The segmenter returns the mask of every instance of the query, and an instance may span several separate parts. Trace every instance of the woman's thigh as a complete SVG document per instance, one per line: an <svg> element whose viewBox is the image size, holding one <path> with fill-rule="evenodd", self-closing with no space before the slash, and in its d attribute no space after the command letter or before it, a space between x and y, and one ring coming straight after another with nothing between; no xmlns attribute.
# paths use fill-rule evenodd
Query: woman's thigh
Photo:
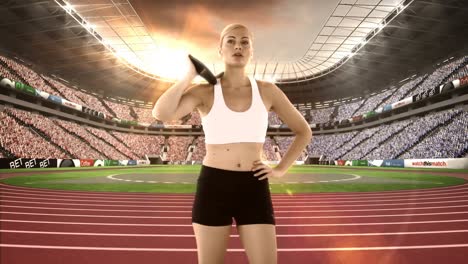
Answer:
<svg viewBox="0 0 468 264"><path fill-rule="evenodd" d="M230 233L231 229L231 225L227 226L208 226L195 223L192 223L196 239L197 248L198 254L198 264L220 264L224 263L224 258L227 248Z"/></svg>
<svg viewBox="0 0 468 264"><path fill-rule="evenodd" d="M277 264L277 249L276 232L275 225L267 224L251 224L249 225L240 225L237 227L240 238L243 245L246 251L247 256L249 260L249 264Z"/></svg>

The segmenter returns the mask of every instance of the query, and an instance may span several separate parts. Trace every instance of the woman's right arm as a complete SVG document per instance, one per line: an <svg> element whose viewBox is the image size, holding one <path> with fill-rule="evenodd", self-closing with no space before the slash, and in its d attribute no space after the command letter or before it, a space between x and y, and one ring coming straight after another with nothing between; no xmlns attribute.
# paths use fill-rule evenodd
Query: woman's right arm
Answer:
<svg viewBox="0 0 468 264"><path fill-rule="evenodd" d="M192 112L194 108L202 103L201 97L194 94L198 91L197 86L187 90L197 73L192 63L188 59L189 69L186 75L167 90L158 98L152 111L153 117L161 121L166 122L180 119L184 116Z"/></svg>

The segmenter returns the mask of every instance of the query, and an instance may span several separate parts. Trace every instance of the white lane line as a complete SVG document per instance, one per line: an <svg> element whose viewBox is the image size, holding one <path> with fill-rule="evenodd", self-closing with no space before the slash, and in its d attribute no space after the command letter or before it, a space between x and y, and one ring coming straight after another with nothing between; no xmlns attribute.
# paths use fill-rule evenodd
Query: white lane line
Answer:
<svg viewBox="0 0 468 264"><path fill-rule="evenodd" d="M369 233L348 233L326 234L277 234L276 237L321 237L352 236L352 237L359 236L381 236L386 235L390 236L397 235L416 235L439 234L464 233L468 233L468 230L450 230L428 231L406 232L391 232ZM119 233L92 233L70 232L56 232L40 231L18 230L0 230L0 233L8 233L31 234L63 235L91 236L112 236L135 237L196 237L192 234L139 234L135 233L131 234ZM231 234L230 237L239 237L239 235Z"/></svg>
<svg viewBox="0 0 468 264"><path fill-rule="evenodd" d="M428 197L430 198L422 197L424 198L416 197L408 197L405 199L389 199L375 200L377 199L369 200L343 201L339 200L327 201L274 201L275 204L317 204L350 203L365 203L386 202L409 201L418 200L416 201L435 200L447 199L462 198L468 198L468 194L466 195L457 195L442 197ZM56 201L66 201L89 202L110 203L135 204L135 201L111 201L101 200L97 201L92 199L69 199L61 198L63 199L55 198L47 198L25 197L17 197L14 195L2 195L2 198L9 198L18 199L33 200ZM138 204L187 204L191 201L172 201L168 202L158 201L139 201Z"/></svg>
<svg viewBox="0 0 468 264"><path fill-rule="evenodd" d="M273 203L274 208L297 208L320 207L328 207L326 208L335 207L366 207L387 206L391 206L400 205L404 206L409 205L434 204L443 204L454 203L467 202L468 200L453 200L455 201L423 202L417 202L397 203L375 204L353 205L337 205L333 204L323 205L289 205L279 206ZM116 205L108 204L104 205L100 204L78 203L63 203L41 202L18 201L12 200L1 200L0 198L0 202L3 203L10 202L10 203L33 204L42 204L40 205L48 204L57 205L80 206L107 207L133 207L156 208L192 208L191 205L184 206L176 205L157 205L153 206L149 205Z"/></svg>
<svg viewBox="0 0 468 264"><path fill-rule="evenodd" d="M428 249L451 248L468 247L468 244L443 244L441 245L430 245L408 246L399 246L377 247L359 247L337 248L290 248L278 249L278 251L285 252L296 252L325 251L360 251L383 250L391 250L414 249Z"/></svg>
<svg viewBox="0 0 468 264"><path fill-rule="evenodd" d="M31 204L47 204L60 205L79 206L83 206L104 207L139 207L152 208L150 207L157 208L190 208L193 206L166 205L168 206L160 205L151 206L149 205L116 205L110 204L102 205L98 204L80 203L62 203L42 202L33 202L25 201L5 200L1 200L0 198L0 202L4 204L4 203L8 202L12 203Z"/></svg>
<svg viewBox="0 0 468 264"><path fill-rule="evenodd" d="M393 217L404 217L425 216L448 215L468 214L468 211L461 211L459 212L448 212L430 213L408 214L402 214L380 215L353 215L331 216L293 216L281 217L275 216L276 219L329 219L352 218L370 218ZM14 212L2 211L0 214L26 215L45 216L70 217L77 217L100 218L111 218L146 219L191 219L191 216L183 216L179 217L175 216L137 216L115 215L85 215L63 214L32 213L24 212Z"/></svg>
<svg viewBox="0 0 468 264"><path fill-rule="evenodd" d="M291 199L277 198L272 197L272 201L292 201L296 202L303 201L320 200L324 201L343 200L368 200L373 197L366 196L368 197L364 197L342 198L324 199L320 197L298 198ZM146 201L150 200L161 201L166 201L164 200L175 202L173 201L188 202L193 201L193 197L191 198L177 198L173 199L163 198L159 198L156 196L149 198L114 198L105 196L95 197L98 198L104 198L107 200L124 200ZM459 194L468 194L468 190L457 191L448 193L436 194L429 194L396 196L385 196L385 198L397 198L406 197L404 198L412 197L412 198L439 196ZM55 197L64 198L64 195L42 194L31 194L19 193L11 191L2 191L2 193L7 194L14 195L18 197ZM67 198L81 198L96 199L91 196L67 196Z"/></svg>
<svg viewBox="0 0 468 264"><path fill-rule="evenodd" d="M380 222L358 223L354 223L326 224L276 224L275 227L319 227L342 226L364 226L387 225L399 225L422 224L429 224L452 223L457 223L468 222L468 219L457 219L455 220L448 220L426 221L399 222ZM0 222L23 223L48 224L73 225L90 225L113 226L128 226L151 227L188 227L192 228L192 224L145 224L123 223L106 223L96 222L92 223L74 222L42 221L23 220L5 219L0 219ZM231 226L235 227L234 225Z"/></svg>
<svg viewBox="0 0 468 264"><path fill-rule="evenodd" d="M446 215L468 214L468 211L462 211L460 212L448 212L430 213L408 214L402 214L380 215L354 215L332 216L293 216L283 217L275 216L276 219L329 219L350 218L370 218L391 217L404 217L425 216Z"/></svg>
<svg viewBox="0 0 468 264"><path fill-rule="evenodd" d="M120 175L124 175L122 174L115 174L113 175L109 175L105 178L107 178L111 180L115 180L128 182L143 183L162 184L196 184L196 182L180 182L156 181L149 181L139 180L121 179L114 176Z"/></svg>
<svg viewBox="0 0 468 264"><path fill-rule="evenodd" d="M22 206L18 206L0 205L0 207L11 208L33 209L44 210L52 210L83 211L87 211L108 212L132 212L153 213L189 213L193 212L189 210L180 211L164 210L122 210L114 209L116 210L110 209L83 209L71 208L43 207L34 207ZM445 207L439 207L442 208L447 208ZM368 210L371 211L373 210Z"/></svg>
<svg viewBox="0 0 468 264"><path fill-rule="evenodd" d="M358 209L336 210L287 210L283 211L279 210L275 210L275 214L280 213L313 213L336 212L351 212L384 211L399 211L403 210L407 211L418 210L444 209L451 208L459 208L468 207L468 205L457 205L453 206L427 207L402 207L398 208L376 209ZM24 206L20 206L0 205L0 207L11 208L31 209L44 210L55 210L78 211L86 211L109 212L116 212L155 213L192 213L191 210L178 211L164 210L133 210L93 209L72 208L54 207L40 207Z"/></svg>
<svg viewBox="0 0 468 264"><path fill-rule="evenodd" d="M82 215L60 214L54 214L38 213L16 212L12 212L2 211L0 214L21 215L29 215L46 216L67 217L77 217L98 218L114 218L145 219L191 219L191 216L178 217L176 216L133 216L111 215Z"/></svg>
<svg viewBox="0 0 468 264"><path fill-rule="evenodd" d="M19 186L7 185L0 183L0 190L11 190L19 193L22 192L30 192L51 194L72 195L99 195L107 197L107 196L118 197L138 197L142 198L153 197L169 197L180 198L193 197L195 194L182 194L154 193L136 193L126 194L113 192L99 191L82 191L76 190L72 191L58 190L42 188L21 187Z"/></svg>
<svg viewBox="0 0 468 264"><path fill-rule="evenodd" d="M352 174L340 174L343 175L350 175L354 176L351 178L347 178L335 180L310 181L304 181L282 182L272 182L269 184L295 184L316 183L320 183L337 182L348 181L357 180L361 178L361 176L360 175ZM115 174L106 176L107 179L114 180L131 182L142 183L153 183L174 184L179 184L183 183L188 184L188 182L179 182L157 181L153 181L133 180L117 178L116 176L121 175L128 175L128 173L123 173L121 174ZM192 184L196 184L196 182L191 182Z"/></svg>
<svg viewBox="0 0 468 264"><path fill-rule="evenodd" d="M386 196L394 194L409 195L415 194L442 193L450 194L451 191L464 190L468 190L468 184L452 186L423 189L418 189L398 191L363 192L351 194L341 193L337 194L337 193L330 194L324 193L302 193L290 195L288 194L272 194L272 197L277 198L288 198L290 199L316 197L316 198L345 197L354 197L358 195L362 197L377 196ZM96 191L92 192L88 191L68 191L48 189L30 188L0 184L0 190L6 189L8 190L12 190L18 193L21 192L54 194L69 195L80 195L98 197L96 196L105 197L122 197L126 198L130 197L149 198L159 197L160 198L188 198L193 197L193 194L187 194L183 195L179 194L155 193L125 194L117 194L110 192L102 192Z"/></svg>
<svg viewBox="0 0 468 264"><path fill-rule="evenodd" d="M29 200L34 200L55 201L71 201L86 202L90 202L111 203L120 203L129 204L133 203L144 204L187 204L194 200L193 199L189 201L148 201L147 199L144 201L122 201L118 200L114 201L108 201L92 199L69 199L61 198L63 199L57 198L49 198L27 197L19 197L15 195L2 195L2 198L22 199Z"/></svg>
<svg viewBox="0 0 468 264"><path fill-rule="evenodd" d="M36 245L10 244L0 244L0 247L21 248L48 249L82 250L107 251L139 251L162 252L197 252L197 248L135 248L113 247L89 247L67 246L58 246ZM463 248L468 247L468 244L443 244L441 245L430 245L408 246L399 246L377 247L354 247L332 248L279 248L277 252L322 251L360 251L383 250L417 249L456 248ZM233 248L235 249L227 249L228 252L239 252L244 253L246 249Z"/></svg>
<svg viewBox="0 0 468 264"><path fill-rule="evenodd" d="M299 182L302 183L321 183L336 182L349 181L356 180L361 178L361 176L354 174L343 174L346 175L352 175L355 177L342 179L334 180L329 180L313 181L309 181Z"/></svg>
<svg viewBox="0 0 468 264"><path fill-rule="evenodd" d="M58 232L38 231L16 230L0 230L0 233L8 233L31 234L36 234L59 235L66 235L89 236L112 236L135 237L196 237L192 234L193 235L187 234L133 234L111 233L91 233L69 232ZM238 237L238 235L229 235L232 237Z"/></svg>
<svg viewBox="0 0 468 264"><path fill-rule="evenodd" d="M425 193L434 193L445 192L449 193L450 191L468 189L468 183L463 184L450 186L418 189L383 191L361 192L355 194L370 195L384 195L399 194L403 195L407 194L424 192ZM122 196L113 192L85 191L73 190L65 191L67 190L58 190L41 188L25 187L11 185L7 185L0 183L0 189L10 189L18 191L39 191L45 193L70 194L82 195L97 194L105 195L107 194L115 196ZM186 197L191 194L180 194L154 193L134 193L135 197L140 197L146 195L156 195L172 197ZM286 194L274 194L275 196L280 197L284 197L288 198L293 197L297 197L313 195L317 195L317 193L299 193L294 195ZM339 193L333 193L329 194L325 193L320 193L319 195L332 197L346 195ZM127 196L132 194L126 194L123 196ZM352 193L347 195L352 196Z"/></svg>

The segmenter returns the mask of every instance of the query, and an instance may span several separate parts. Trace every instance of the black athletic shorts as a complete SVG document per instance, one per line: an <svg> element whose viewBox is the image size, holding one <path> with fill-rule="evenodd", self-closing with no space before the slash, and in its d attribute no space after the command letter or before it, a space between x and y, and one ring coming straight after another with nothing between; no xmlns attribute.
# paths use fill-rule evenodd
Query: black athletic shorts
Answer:
<svg viewBox="0 0 468 264"><path fill-rule="evenodd" d="M261 176L256 177L252 176L258 171L234 171L211 167L202 165L200 173L197 182L197 188L192 210L192 222L204 225L213 226L221 226L232 225L232 218L234 218L237 225L258 224L271 224L275 225L274 212L269 187L268 178L262 180L258 180Z"/></svg>

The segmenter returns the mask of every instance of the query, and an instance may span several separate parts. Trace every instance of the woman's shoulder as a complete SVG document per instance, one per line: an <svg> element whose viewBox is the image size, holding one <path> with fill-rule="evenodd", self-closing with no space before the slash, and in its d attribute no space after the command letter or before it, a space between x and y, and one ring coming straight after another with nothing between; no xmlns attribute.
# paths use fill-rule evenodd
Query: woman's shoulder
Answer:
<svg viewBox="0 0 468 264"><path fill-rule="evenodd" d="M268 96L272 95L272 94L277 87L274 83L266 81L260 80L256 80L257 82L257 84L261 94L264 95Z"/></svg>
<svg viewBox="0 0 468 264"><path fill-rule="evenodd" d="M261 80L257 80L257 82L259 93L268 111L270 111L273 103L273 101L275 94L276 85L273 83L266 81Z"/></svg>
<svg viewBox="0 0 468 264"><path fill-rule="evenodd" d="M271 89L272 85L273 86L275 85L271 82L262 80L256 80L259 87L267 89Z"/></svg>

